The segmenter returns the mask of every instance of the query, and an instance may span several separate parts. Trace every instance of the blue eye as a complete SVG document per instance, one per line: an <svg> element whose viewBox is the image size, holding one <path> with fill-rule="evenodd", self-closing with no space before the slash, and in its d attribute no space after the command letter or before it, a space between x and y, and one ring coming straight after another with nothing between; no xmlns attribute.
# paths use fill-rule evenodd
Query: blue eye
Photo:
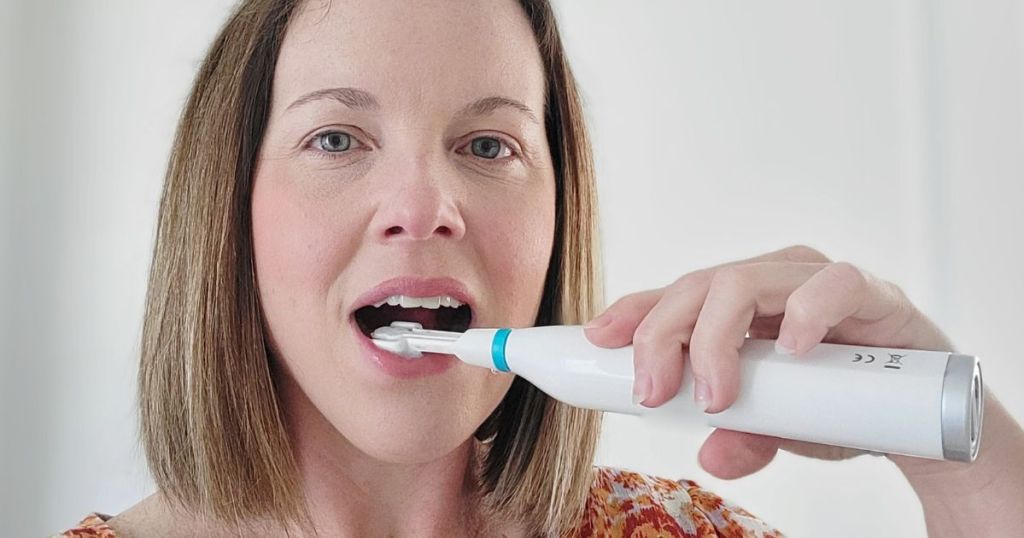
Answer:
<svg viewBox="0 0 1024 538"><path fill-rule="evenodd" d="M471 142L470 146L472 154L478 157L491 160L495 160L499 157L507 157L513 154L510 148L498 138L485 136L474 138Z"/></svg>
<svg viewBox="0 0 1024 538"><path fill-rule="evenodd" d="M347 133L339 131L329 131L316 135L313 141L316 148L328 153L343 153L359 143L352 136Z"/></svg>

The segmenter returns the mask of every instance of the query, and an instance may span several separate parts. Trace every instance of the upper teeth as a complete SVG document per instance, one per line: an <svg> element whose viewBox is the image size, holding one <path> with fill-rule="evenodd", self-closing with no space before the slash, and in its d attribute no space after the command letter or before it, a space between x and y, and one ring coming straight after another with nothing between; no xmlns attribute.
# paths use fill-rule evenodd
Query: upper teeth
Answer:
<svg viewBox="0 0 1024 538"><path fill-rule="evenodd" d="M431 309L436 309L442 306L456 308L460 307L464 304L449 296L419 297L415 297L400 295L392 295L385 299L374 304L375 308L387 304L393 306L400 306L404 308L416 308L421 307Z"/></svg>

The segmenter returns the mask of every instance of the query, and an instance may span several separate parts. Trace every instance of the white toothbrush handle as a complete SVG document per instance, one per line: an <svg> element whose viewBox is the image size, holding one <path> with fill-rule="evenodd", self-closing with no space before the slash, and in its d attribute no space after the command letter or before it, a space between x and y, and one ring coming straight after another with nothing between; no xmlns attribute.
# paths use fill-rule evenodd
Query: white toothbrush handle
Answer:
<svg viewBox="0 0 1024 538"><path fill-rule="evenodd" d="M504 358L509 370L523 377L554 398L579 407L638 415L675 423L693 423L810 442L926 458L971 461L976 457L982 424L983 383L977 357L940 352L821 343L801 357L775 354L774 341L748 339L740 351L741 386L737 400L726 410L713 414L701 413L692 400L692 371L686 362L681 390L674 399L654 409L632 403L633 346L610 349L590 344L580 326L553 326L516 329L470 329L455 351L466 362L494 368L496 336L503 337Z"/></svg>

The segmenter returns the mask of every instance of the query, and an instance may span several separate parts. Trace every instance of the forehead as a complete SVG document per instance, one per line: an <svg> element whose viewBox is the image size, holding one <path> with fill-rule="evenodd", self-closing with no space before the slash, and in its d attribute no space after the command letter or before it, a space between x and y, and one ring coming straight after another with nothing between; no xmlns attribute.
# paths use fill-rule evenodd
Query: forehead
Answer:
<svg viewBox="0 0 1024 538"><path fill-rule="evenodd" d="M276 65L273 98L276 106L286 105L308 92L330 87L358 87L376 95L385 110L429 105L435 107L446 102L459 106L482 95L501 95L524 101L539 112L543 109L544 81L542 62L533 34L522 8L513 0L309 0L300 7L289 24Z"/></svg>

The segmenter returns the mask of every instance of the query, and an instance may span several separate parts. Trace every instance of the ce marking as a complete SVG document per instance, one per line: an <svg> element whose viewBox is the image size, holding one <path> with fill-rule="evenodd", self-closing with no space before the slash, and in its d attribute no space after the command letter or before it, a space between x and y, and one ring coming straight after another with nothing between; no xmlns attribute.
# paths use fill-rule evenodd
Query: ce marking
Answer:
<svg viewBox="0 0 1024 538"><path fill-rule="evenodd" d="M858 353L854 355L856 358L851 362L859 362L863 360L864 359L864 355ZM876 359L875 355L868 354L867 357L869 357L869 360L865 361L864 364L869 364L875 361Z"/></svg>

